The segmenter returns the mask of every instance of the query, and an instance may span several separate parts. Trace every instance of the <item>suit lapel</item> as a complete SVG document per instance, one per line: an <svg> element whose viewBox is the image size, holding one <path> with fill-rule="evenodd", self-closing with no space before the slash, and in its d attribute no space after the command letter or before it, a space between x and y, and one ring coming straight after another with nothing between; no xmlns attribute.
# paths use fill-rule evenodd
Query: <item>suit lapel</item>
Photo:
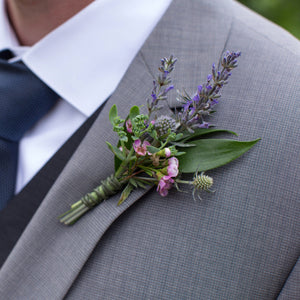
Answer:
<svg viewBox="0 0 300 300"><path fill-rule="evenodd" d="M117 207L118 195L103 203L83 217L80 221L71 227L65 227L58 222L58 215L68 209L70 204L81 198L83 194L87 193L113 172L113 156L107 148L105 141L109 141L115 145L118 137L112 131L108 118L109 109L113 104L117 104L120 114L125 117L132 105L143 105L151 92L153 78L151 73L155 74L160 58L173 53L179 60L174 76L174 83L180 88L184 86L192 92L199 83L209 71L208 64L219 59L227 39L231 21L227 13L228 2L222 5L222 1L187 1L175 0L171 5L132 63L114 94L105 104L101 113L37 211L13 250L0 272L0 288L1 294L14 299L22 298L31 299L60 299L65 295L102 236L112 223L129 207L148 191L136 190L121 206ZM200 27L194 27L200 21Z"/></svg>
<svg viewBox="0 0 300 300"><path fill-rule="evenodd" d="M23 189L22 191L9 201L7 207L0 211L0 263L0 269L27 225L59 175L82 140L88 131L98 115L101 109L99 108L68 140L51 159L34 177Z"/></svg>

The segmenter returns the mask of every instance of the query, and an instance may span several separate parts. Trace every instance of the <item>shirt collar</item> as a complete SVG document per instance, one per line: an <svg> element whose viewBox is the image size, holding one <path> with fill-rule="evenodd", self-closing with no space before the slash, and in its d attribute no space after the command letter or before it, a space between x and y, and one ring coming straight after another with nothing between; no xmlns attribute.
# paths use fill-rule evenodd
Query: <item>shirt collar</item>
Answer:
<svg viewBox="0 0 300 300"><path fill-rule="evenodd" d="M169 5L172 0L149 0L145 1L135 0L97 0L92 3L26 51L22 56L22 60L35 74L64 99L70 103L87 116L91 115L114 91L134 57ZM5 13L4 0L0 0L2 5L0 15L0 47L17 47L17 40L10 27Z"/></svg>

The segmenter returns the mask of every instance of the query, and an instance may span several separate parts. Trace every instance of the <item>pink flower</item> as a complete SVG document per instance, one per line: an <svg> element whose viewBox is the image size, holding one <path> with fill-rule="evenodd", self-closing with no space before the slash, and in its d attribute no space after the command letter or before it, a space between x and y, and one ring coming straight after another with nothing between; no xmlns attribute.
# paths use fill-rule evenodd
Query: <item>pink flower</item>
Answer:
<svg viewBox="0 0 300 300"><path fill-rule="evenodd" d="M168 161L169 166L167 168L168 176L172 177L176 177L178 174L178 167L179 163L177 158L175 157L171 157Z"/></svg>
<svg viewBox="0 0 300 300"><path fill-rule="evenodd" d="M148 146L152 145L147 141L144 141L143 144L142 144L140 139L136 140L135 140L133 144L134 149L137 154L141 156L145 156L148 153L150 156L150 153L147 152L147 146Z"/></svg>
<svg viewBox="0 0 300 300"><path fill-rule="evenodd" d="M132 123L130 119L129 118L126 122L126 128L129 133L132 133Z"/></svg>
<svg viewBox="0 0 300 300"><path fill-rule="evenodd" d="M162 149L156 153L158 155L156 156L166 157L167 157L167 158L171 156L172 153L170 148L165 148L163 149Z"/></svg>
<svg viewBox="0 0 300 300"><path fill-rule="evenodd" d="M157 187L157 191L161 194L160 195L164 197L167 196L168 192L169 189L171 188L174 181L170 176L164 175L160 180Z"/></svg>
<svg viewBox="0 0 300 300"><path fill-rule="evenodd" d="M171 156L171 150L169 148L165 148L165 155L167 158Z"/></svg>

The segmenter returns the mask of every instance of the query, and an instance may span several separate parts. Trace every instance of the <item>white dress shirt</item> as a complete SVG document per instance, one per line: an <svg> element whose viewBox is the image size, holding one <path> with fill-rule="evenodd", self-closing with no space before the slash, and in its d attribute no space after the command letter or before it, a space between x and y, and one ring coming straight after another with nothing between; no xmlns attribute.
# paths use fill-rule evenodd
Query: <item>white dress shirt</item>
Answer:
<svg viewBox="0 0 300 300"><path fill-rule="evenodd" d="M4 0L0 0L0 50L7 48L12 50L32 71L62 98L52 110L44 117L29 131L25 135L20 142L16 191L19 192L74 132L114 91L135 56L171 2L171 0L96 0L73 17L46 36L32 47L20 47L6 15Z"/></svg>

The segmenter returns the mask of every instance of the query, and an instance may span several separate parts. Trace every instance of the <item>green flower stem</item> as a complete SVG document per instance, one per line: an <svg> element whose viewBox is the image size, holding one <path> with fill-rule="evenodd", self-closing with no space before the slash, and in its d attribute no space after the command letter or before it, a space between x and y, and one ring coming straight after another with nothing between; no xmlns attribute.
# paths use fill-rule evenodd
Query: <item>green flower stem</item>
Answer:
<svg viewBox="0 0 300 300"><path fill-rule="evenodd" d="M194 183L192 181L188 181L179 179L174 180L177 182L175 183L179 183L192 185Z"/></svg>
<svg viewBox="0 0 300 300"><path fill-rule="evenodd" d="M123 184L115 175L111 175L102 181L101 185L96 188L93 192L87 194L78 201L72 205L70 210L60 216L60 222L66 225L71 225L75 223L78 219L88 211L95 206L99 204L111 196L114 195L121 190Z"/></svg>
<svg viewBox="0 0 300 300"><path fill-rule="evenodd" d="M133 178L139 180L141 180L151 182L156 182L159 181L155 178L142 177L138 176L134 176Z"/></svg>
<svg viewBox="0 0 300 300"><path fill-rule="evenodd" d="M115 194L121 190L122 186L128 182L128 180L122 180L123 173L127 170L128 165L135 156L133 156L134 152L133 146L130 151L125 160L121 164L115 174L110 176L103 181L102 181L101 185L96 188L93 192L87 194L78 201L72 205L70 210L60 216L60 222L66 225L71 225L75 223L78 219L93 207L99 204L109 197Z"/></svg>
<svg viewBox="0 0 300 300"><path fill-rule="evenodd" d="M126 169L127 166L131 160L134 152L134 148L132 146L130 150L130 151L126 159L122 161L121 165L120 166L116 172L115 173L115 178L120 179L120 178L123 174L123 173Z"/></svg>

